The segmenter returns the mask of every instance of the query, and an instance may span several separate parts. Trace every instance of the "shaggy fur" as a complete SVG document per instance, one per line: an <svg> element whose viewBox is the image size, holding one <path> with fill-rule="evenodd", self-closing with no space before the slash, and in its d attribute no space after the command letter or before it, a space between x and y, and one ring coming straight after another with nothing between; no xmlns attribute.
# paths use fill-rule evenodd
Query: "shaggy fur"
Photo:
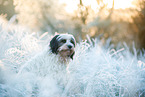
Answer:
<svg viewBox="0 0 145 97"><path fill-rule="evenodd" d="M57 85L61 86L61 90L60 88L61 91L67 83L69 75L68 71L67 70L67 65L71 58L72 59L73 59L75 43L75 40L73 36L69 34L64 34L60 35L57 35L51 39L53 40L50 41L50 45L48 46L43 50L24 65L23 65L19 71L18 76L21 75L21 76L29 73L36 74L36 76L46 77L54 81L55 82L54 86L55 85ZM59 92L52 94L53 95L54 95L60 92L59 90ZM67 40L64 42L62 42L62 40ZM47 85L50 85L48 83L47 82ZM68 47L71 46L71 48ZM53 86L54 85L52 85L49 86ZM55 86L53 87L57 87Z"/></svg>

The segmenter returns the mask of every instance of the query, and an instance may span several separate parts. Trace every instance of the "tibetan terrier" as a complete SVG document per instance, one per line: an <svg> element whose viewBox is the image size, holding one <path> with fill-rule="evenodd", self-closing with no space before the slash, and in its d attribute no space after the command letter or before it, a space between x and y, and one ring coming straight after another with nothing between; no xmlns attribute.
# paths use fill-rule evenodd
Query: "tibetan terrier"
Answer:
<svg viewBox="0 0 145 97"><path fill-rule="evenodd" d="M33 70L41 72L42 72L45 72L40 74L48 73L46 74L48 74L55 71L62 71L66 69L67 65L73 57L75 53L74 49L76 44L75 37L74 39L73 35L67 34L61 34L54 36L50 42L49 46L46 46L46 48L37 54L23 65L19 71L20 74L24 70L33 72ZM40 68L43 68L42 71L40 71ZM39 70L35 70L36 68ZM34 67L35 69L33 69Z"/></svg>
<svg viewBox="0 0 145 97"><path fill-rule="evenodd" d="M52 80L54 84L53 85L51 81L49 84L49 81L46 85L42 85L46 88L47 91L55 87L59 88L58 89L58 94L62 91L61 90L65 88L66 84L67 84L70 77L68 67L70 60L72 60L75 52L74 47L75 49L76 44L75 37L74 39L73 35L67 34L61 34L54 36L50 42L49 46L47 45L42 51L37 54L23 65L24 66L21 66L18 72L17 78L18 77L19 77L23 79L24 81L24 77L26 77L25 79L33 78L38 76L38 78L41 78L41 75L43 79L46 78L50 80L50 81ZM57 95L57 93L54 91L53 95ZM39 83L42 84L44 83ZM47 89L46 87L47 85ZM45 91L44 89L43 91Z"/></svg>

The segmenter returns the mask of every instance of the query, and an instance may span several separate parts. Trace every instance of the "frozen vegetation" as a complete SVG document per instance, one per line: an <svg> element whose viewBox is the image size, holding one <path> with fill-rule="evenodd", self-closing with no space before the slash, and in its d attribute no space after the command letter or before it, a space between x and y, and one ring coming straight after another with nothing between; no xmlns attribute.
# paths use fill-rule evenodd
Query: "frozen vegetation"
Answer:
<svg viewBox="0 0 145 97"><path fill-rule="evenodd" d="M73 60L67 65L66 71L61 71L61 68L56 71L59 72L59 76L52 76L56 73L52 71L48 71L49 66L53 65L58 67L60 64L57 60L54 55L48 55L37 58L37 60L31 60L35 57L38 57L45 49L45 48L49 46L49 42L52 36L47 33L42 34L44 35L39 36L35 33L30 32L25 30L18 25L16 25L1 23L0 28L0 97L145 97L145 56L142 52L138 56L135 47L132 54L127 46L120 48L119 47L115 49L110 45L109 41L103 46L99 40L99 38L97 38L92 41L88 40L89 41L84 41L77 43L75 55ZM25 65L30 61L36 64L30 65ZM23 70L24 67L28 67L26 68L30 70Z"/></svg>

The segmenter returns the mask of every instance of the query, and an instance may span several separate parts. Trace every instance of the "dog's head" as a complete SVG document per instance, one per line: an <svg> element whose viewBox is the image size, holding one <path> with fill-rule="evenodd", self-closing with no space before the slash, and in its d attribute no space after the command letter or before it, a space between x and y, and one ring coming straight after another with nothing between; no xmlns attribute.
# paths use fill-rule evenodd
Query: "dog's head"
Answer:
<svg viewBox="0 0 145 97"><path fill-rule="evenodd" d="M69 58L73 59L74 53L75 53L74 49L76 44L75 37L74 39L73 35L67 34L61 34L54 36L50 42L50 48L52 52L52 53L57 54L58 54L62 57L65 58Z"/></svg>

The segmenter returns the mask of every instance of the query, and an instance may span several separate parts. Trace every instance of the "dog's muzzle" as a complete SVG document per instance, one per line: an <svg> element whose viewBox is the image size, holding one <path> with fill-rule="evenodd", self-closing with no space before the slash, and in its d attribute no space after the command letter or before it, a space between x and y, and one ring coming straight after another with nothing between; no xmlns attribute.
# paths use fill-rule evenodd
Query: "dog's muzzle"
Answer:
<svg viewBox="0 0 145 97"><path fill-rule="evenodd" d="M67 49L61 49L63 50L59 51L59 54L63 57L69 57L74 53L74 49L73 46L69 45L67 45Z"/></svg>

